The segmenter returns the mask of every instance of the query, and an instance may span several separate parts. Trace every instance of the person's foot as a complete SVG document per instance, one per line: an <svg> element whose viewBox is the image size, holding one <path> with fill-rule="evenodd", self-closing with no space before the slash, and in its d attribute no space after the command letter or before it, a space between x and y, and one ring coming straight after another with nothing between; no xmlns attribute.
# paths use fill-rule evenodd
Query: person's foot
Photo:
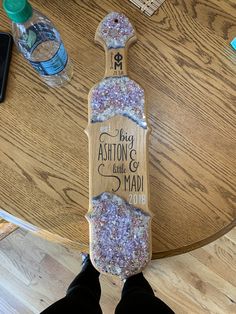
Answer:
<svg viewBox="0 0 236 314"><path fill-rule="evenodd" d="M87 263L90 258L89 254L87 253L82 252L81 255L82 261L81 265L83 269L83 266Z"/></svg>
<svg viewBox="0 0 236 314"><path fill-rule="evenodd" d="M92 265L92 262L91 262L89 254L87 253L82 252L81 254L82 256L82 261L81 265L82 267L81 272L88 268L89 267L93 266Z"/></svg>

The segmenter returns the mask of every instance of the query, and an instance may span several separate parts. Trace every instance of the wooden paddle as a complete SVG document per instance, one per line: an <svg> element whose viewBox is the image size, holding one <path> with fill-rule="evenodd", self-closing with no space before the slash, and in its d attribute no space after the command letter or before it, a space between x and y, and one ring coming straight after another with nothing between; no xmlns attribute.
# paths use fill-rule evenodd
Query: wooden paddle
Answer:
<svg viewBox="0 0 236 314"><path fill-rule="evenodd" d="M122 14L113 12L107 15L99 25L95 37L95 41L104 47L106 54L106 66L104 79L94 86L89 93L88 127L86 131L89 139L89 210L87 216L90 226L90 253L93 264L99 271L113 274L126 278L141 271L151 258L151 214L149 210L148 173L147 141L149 130L146 118L144 91L139 85L128 77L127 70L127 55L128 47L136 41L136 33L128 18Z"/></svg>

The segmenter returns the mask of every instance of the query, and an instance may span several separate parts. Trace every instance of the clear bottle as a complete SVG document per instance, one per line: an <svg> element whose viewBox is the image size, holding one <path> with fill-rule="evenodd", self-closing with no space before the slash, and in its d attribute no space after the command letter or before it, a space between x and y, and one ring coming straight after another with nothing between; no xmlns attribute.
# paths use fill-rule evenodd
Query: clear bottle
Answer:
<svg viewBox="0 0 236 314"><path fill-rule="evenodd" d="M55 87L63 86L71 80L73 73L73 68L62 41L59 33L49 19L41 13L33 9L27 0L3 0L3 6L8 16L12 21L12 30L15 43L18 49L29 62L46 83L48 86Z"/></svg>

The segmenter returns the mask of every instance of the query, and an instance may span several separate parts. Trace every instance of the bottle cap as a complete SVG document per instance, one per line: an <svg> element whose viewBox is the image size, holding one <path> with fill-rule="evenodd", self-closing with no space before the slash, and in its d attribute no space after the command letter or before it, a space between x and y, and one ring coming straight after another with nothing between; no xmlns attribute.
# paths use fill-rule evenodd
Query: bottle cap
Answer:
<svg viewBox="0 0 236 314"><path fill-rule="evenodd" d="M16 0L18 1L12 0L4 0L3 3L3 7L6 12L8 16L13 22L18 23L23 23L29 19L32 15L32 8L28 1L26 0Z"/></svg>

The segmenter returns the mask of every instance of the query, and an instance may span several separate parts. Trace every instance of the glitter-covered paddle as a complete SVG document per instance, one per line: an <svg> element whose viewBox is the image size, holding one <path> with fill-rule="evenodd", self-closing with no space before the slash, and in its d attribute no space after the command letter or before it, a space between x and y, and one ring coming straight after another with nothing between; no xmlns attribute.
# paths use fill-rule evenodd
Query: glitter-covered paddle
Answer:
<svg viewBox="0 0 236 314"><path fill-rule="evenodd" d="M89 222L90 232L90 253L93 264L99 271L119 276L123 279L142 271L149 261L151 257L151 213L148 206L149 199L148 184L147 139L149 131L145 113L145 101L143 89L135 82L128 77L127 70L127 52L129 45L137 40L134 28L125 15L113 12L107 15L99 25L95 37L95 41L103 46L106 53L106 69L104 79L94 86L89 93L89 122L86 130L89 140L89 210L86 216Z"/></svg>

